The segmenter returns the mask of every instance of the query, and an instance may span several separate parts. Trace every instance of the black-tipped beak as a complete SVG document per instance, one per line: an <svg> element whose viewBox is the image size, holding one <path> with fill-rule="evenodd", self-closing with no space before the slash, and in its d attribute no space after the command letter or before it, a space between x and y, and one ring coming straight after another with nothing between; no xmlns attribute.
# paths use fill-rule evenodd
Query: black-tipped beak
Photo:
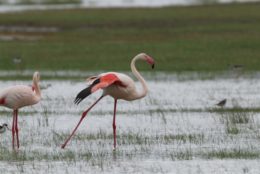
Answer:
<svg viewBox="0 0 260 174"><path fill-rule="evenodd" d="M152 69L154 69L155 65L156 64L152 64Z"/></svg>

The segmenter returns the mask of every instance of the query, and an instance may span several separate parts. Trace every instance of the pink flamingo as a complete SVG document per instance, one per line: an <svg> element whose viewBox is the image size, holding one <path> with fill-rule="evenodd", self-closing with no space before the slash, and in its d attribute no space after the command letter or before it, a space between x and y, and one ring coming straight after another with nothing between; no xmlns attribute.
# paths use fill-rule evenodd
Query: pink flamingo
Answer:
<svg viewBox="0 0 260 174"><path fill-rule="evenodd" d="M0 92L0 105L13 109L13 114L12 135L12 141L13 149L15 149L15 133L16 135L16 140L17 146L19 149L19 143L18 126L17 121L18 123L18 109L25 106L33 105L39 102L41 98L41 94L40 90L39 85L40 76L38 72L35 72L33 76L33 85L32 87L24 85L18 85L6 88Z"/></svg>
<svg viewBox="0 0 260 174"><path fill-rule="evenodd" d="M103 89L103 93L100 98L93 103L87 110L83 112L80 120L75 128L71 134L62 146L64 149L68 142L74 134L77 129L82 121L90 110L101 100L104 96L109 95L114 98L114 104L113 125L112 123L113 128L114 144L114 150L116 147L116 112L117 100L120 99L130 101L138 99L145 97L148 91L148 88L144 79L137 70L135 66L135 62L140 59L145 61L150 64L154 69L154 61L151 57L144 53L140 53L132 59L131 64L131 68L132 72L141 83L142 87L141 91L136 90L135 83L130 77L124 74L120 73L113 72L103 73L98 76L94 76L87 79L87 81L92 81L92 84L78 93L74 102L75 104L79 104L85 98L99 89Z"/></svg>

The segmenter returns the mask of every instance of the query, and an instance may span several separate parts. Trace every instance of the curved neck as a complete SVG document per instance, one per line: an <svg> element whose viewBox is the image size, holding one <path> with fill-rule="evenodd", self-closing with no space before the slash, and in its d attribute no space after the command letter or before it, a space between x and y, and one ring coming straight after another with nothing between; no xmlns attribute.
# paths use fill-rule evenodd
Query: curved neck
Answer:
<svg viewBox="0 0 260 174"><path fill-rule="evenodd" d="M39 81L38 81L37 77L33 77L33 86L37 97L38 96L40 99L41 97L41 93L39 85Z"/></svg>
<svg viewBox="0 0 260 174"><path fill-rule="evenodd" d="M148 88L144 79L137 70L135 66L136 59L137 60L140 58L137 56L133 58L131 62L131 68L132 72L135 76L140 82L142 86L142 90L140 91L136 91L135 98L135 99L144 98L142 97L146 96L147 92L148 92Z"/></svg>

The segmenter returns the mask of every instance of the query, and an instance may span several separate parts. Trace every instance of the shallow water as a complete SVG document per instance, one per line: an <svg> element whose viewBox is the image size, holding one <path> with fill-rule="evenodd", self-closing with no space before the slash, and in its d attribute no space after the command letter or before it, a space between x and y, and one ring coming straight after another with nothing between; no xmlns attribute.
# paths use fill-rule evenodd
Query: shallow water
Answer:
<svg viewBox="0 0 260 174"><path fill-rule="evenodd" d="M37 173L63 173L67 171L73 171L77 173L89 172L94 173L120 173L124 172L131 173L219 173L224 171L228 173L259 173L259 150L260 136L259 127L260 115L257 109L260 104L260 81L256 78L247 77L237 78L214 78L206 80L190 78L175 78L179 75L161 73L154 76L145 74L149 88L149 94L143 99L131 102L118 101L117 126L117 137L118 149L113 153L112 123L113 99L109 97L104 98L89 114L85 119L74 137L65 150L60 149L61 145L77 123L83 110L93 103L102 93L98 92L90 96L77 106L72 103L78 92L87 85L83 80L42 80L42 101L34 106L20 109L19 123L21 147L17 156L12 156L11 141L11 133L0 134L0 173L33 173L37 170ZM12 118L12 112L8 109L0 107L0 123L7 123L11 126ZM15 84L31 84L31 81L23 81L1 80L0 89ZM228 99L225 108L218 108L215 104L224 98ZM223 159L217 155L221 153L231 156ZM231 121L237 117L245 118L245 120ZM239 108L238 112L229 112L233 108ZM10 159L17 162L7 163ZM245 115L240 115L242 110ZM243 109L249 109L245 113Z"/></svg>

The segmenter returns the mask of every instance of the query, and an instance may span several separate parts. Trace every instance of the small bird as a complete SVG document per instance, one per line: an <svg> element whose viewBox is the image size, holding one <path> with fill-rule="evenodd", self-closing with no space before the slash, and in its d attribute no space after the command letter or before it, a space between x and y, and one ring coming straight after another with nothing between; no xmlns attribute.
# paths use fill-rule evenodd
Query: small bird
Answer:
<svg viewBox="0 0 260 174"><path fill-rule="evenodd" d="M133 58L131 62L131 68L132 72L135 76L140 82L142 86L142 90L137 90L134 81L128 76L124 74L115 72L102 73L102 74L88 78L87 81L91 83L88 87L79 92L74 101L75 104L78 104L88 96L98 90L103 88L103 93L100 98L93 103L88 109L83 112L80 120L75 128L71 134L65 142L61 147L64 148L75 132L89 111L104 97L108 95L114 98L114 108L113 121L112 128L113 126L114 146L114 150L116 147L116 114L117 100L122 99L128 101L144 98L148 92L148 88L144 79L137 70L134 63L138 60L144 60L154 68L155 60L154 62L153 58L144 53L140 53Z"/></svg>
<svg viewBox="0 0 260 174"><path fill-rule="evenodd" d="M10 130L7 124L5 123L1 125L0 126L0 132L1 134L5 132L7 131L5 130Z"/></svg>
<svg viewBox="0 0 260 174"><path fill-rule="evenodd" d="M224 107L226 103L226 101L228 100L224 99L222 100L218 103L216 105L220 107Z"/></svg>
<svg viewBox="0 0 260 174"><path fill-rule="evenodd" d="M232 64L234 65L229 65L229 69L235 71L244 69L245 66L241 64Z"/></svg>
<svg viewBox="0 0 260 174"><path fill-rule="evenodd" d="M232 74L233 74L235 78L238 78L242 75L245 68L245 66L241 64L232 64L234 65L229 65L229 69L230 69Z"/></svg>
<svg viewBox="0 0 260 174"><path fill-rule="evenodd" d="M15 67L17 72L21 70L22 70L22 58L20 56L16 56L14 57L13 57L12 61Z"/></svg>
<svg viewBox="0 0 260 174"><path fill-rule="evenodd" d="M21 57L14 57L13 59L13 63L16 64L20 64L22 61Z"/></svg>
<svg viewBox="0 0 260 174"><path fill-rule="evenodd" d="M33 85L32 87L25 85L18 85L9 87L1 91L0 92L0 106L4 106L8 108L13 109L13 114L12 135L12 141L13 149L15 149L15 136L16 134L16 138L17 148L19 148L19 144L18 125L18 109L23 108L21 107L33 105L39 102L41 98L41 92L39 86L40 75L39 72L35 72L33 76Z"/></svg>

